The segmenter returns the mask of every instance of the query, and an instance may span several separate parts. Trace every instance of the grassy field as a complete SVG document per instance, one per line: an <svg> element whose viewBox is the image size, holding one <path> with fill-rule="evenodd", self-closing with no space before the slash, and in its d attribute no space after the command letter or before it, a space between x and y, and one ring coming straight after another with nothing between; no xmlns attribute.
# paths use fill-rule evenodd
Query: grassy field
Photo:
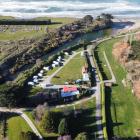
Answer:
<svg viewBox="0 0 140 140"><path fill-rule="evenodd" d="M28 25L22 25L22 26L21 30L15 32L11 32L10 29L9 29L4 32L0 32L0 40L12 40L26 38L32 37L36 37L44 35L46 33L46 29L47 27L50 31L60 27L65 24L71 23L72 22L76 20L75 18L57 18L49 17L51 18L47 17L38 17L40 18L36 18L36 20L50 19L53 21L51 22L56 22L56 24L49 25L45 26L47 25L40 25L39 27L43 28L41 29L43 30L35 31L36 30L29 31L25 31L26 27L28 29L30 26L31 28L34 26ZM12 17L6 17L0 16L0 20L3 19L12 19ZM18 28L18 25L15 25L15 27L17 26Z"/></svg>
<svg viewBox="0 0 140 140"><path fill-rule="evenodd" d="M54 22L58 23L59 24L50 25L46 26L50 29L52 29L61 27L61 26L72 22L76 20L76 18L60 17L39 17L34 19L39 20L51 19L53 23Z"/></svg>
<svg viewBox="0 0 140 140"><path fill-rule="evenodd" d="M82 54L78 54L71 60L70 61L70 62L64 66L60 72L52 79L52 83L55 84L64 84L65 82L77 80L77 79L82 78L82 71L81 73L82 68L85 64L86 63L85 58L80 55Z"/></svg>
<svg viewBox="0 0 140 140"><path fill-rule="evenodd" d="M31 37L29 38L33 37L37 37L41 36L46 32L42 31L37 31L39 32L35 31L18 31L14 33L13 33L9 31L5 31L7 32L1 32L0 35L0 40L18 40L16 39L20 40L19 39L27 38Z"/></svg>
<svg viewBox="0 0 140 140"><path fill-rule="evenodd" d="M47 76L49 76L53 74L59 67L56 67L52 69L47 72L46 73Z"/></svg>
<svg viewBox="0 0 140 140"><path fill-rule="evenodd" d="M122 83L122 81L125 77L127 73L125 69L117 62L116 61L112 55L112 52L113 44L119 40L117 40L114 39L103 43L99 45L97 50L100 54L101 53L104 51L105 51L113 71L115 75L117 80L117 84L112 87L112 89L108 88L106 88L106 108L107 124L108 128L109 136L113 136L113 135L121 137L125 139L129 137L133 139L136 135L136 130L140 128L140 117L139 119L140 113L140 101L137 100L136 97L133 96L131 92L131 87L124 87ZM99 57L99 61L103 61L103 57ZM103 67L104 63L101 63L102 67ZM108 76L108 72L104 74L107 74L107 78ZM104 71L105 72L106 72L105 68Z"/></svg>
<svg viewBox="0 0 140 140"><path fill-rule="evenodd" d="M0 16L0 20L13 19L15 18L11 16Z"/></svg>
<svg viewBox="0 0 140 140"><path fill-rule="evenodd" d="M72 117L68 117L69 119L68 123L69 125L70 131L73 137L75 137L78 133L83 132L87 132L89 136L90 139L94 139L96 131L97 131L96 125L95 114L96 109L95 98L93 99L91 99L83 103L77 104L75 107L75 109L79 109L81 110L82 108L83 112L80 116L80 117L75 118L71 116ZM43 136L47 139L48 136L51 136L54 137L59 135L56 133L51 133L49 134L41 130L39 126L35 123L31 112L27 112L25 113L29 116L36 126L40 131ZM71 112L74 109L73 106L70 106L62 108L58 108L50 109L55 112L59 112L63 113L65 109L66 110Z"/></svg>
<svg viewBox="0 0 140 140"><path fill-rule="evenodd" d="M22 131L27 132L28 131L32 131L26 122L19 116L14 116L10 118L9 118L7 122L7 131L8 139L11 140L20 140L19 137L19 136Z"/></svg>

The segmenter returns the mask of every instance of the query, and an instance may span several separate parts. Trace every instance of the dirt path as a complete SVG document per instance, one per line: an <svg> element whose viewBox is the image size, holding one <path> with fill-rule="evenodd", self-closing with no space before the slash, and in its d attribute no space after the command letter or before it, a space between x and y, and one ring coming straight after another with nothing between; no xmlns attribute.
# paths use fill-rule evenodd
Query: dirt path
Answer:
<svg viewBox="0 0 140 140"><path fill-rule="evenodd" d="M110 72L112 78L109 80L104 80L104 83L114 83L115 85L116 81L116 78L113 72L107 57L105 52L104 50L103 54L108 68Z"/></svg>

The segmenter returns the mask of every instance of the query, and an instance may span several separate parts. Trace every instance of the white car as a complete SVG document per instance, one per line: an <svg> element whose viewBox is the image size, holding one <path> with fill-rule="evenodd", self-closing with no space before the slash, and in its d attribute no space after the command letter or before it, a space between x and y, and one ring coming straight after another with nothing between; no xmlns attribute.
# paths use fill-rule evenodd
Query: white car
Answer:
<svg viewBox="0 0 140 140"><path fill-rule="evenodd" d="M28 85L33 86L35 85L34 82L28 82Z"/></svg>

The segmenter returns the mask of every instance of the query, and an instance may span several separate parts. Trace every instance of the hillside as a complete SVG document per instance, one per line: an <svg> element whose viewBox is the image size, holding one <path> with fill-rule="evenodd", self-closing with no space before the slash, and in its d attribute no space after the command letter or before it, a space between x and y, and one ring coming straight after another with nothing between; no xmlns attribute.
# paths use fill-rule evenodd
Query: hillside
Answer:
<svg viewBox="0 0 140 140"><path fill-rule="evenodd" d="M120 42L115 44L112 52L115 57L126 69L128 73L127 74L126 78L125 79L124 78L122 82L126 87L126 85L131 84L133 88L133 90L132 90L134 94L135 94L138 99L140 99L140 94L139 90L140 84L140 53L139 55L140 47L140 40L139 35L136 35L133 40L131 44L126 42L129 42L129 40L127 41L122 41Z"/></svg>

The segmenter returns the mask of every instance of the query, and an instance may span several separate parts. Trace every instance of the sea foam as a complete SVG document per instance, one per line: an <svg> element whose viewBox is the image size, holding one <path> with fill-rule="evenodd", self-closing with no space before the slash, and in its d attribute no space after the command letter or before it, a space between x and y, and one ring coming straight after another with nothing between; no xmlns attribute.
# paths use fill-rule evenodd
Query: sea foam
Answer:
<svg viewBox="0 0 140 140"><path fill-rule="evenodd" d="M66 0L42 0L38 1L34 0L27 1L15 0L8 0L4 1L0 0L0 15L9 16L13 16L19 18L28 18L41 16L45 16L64 17L82 17L85 15L90 14L94 16L96 16L102 13L111 13L115 16L140 16L140 4L137 4L126 1L128 0L122 1L123 0L118 0L114 2L104 2L100 2L100 0L98 2L93 0L93 3L92 1L88 2L88 0L76 0L78 1L72 0L74 1Z"/></svg>

